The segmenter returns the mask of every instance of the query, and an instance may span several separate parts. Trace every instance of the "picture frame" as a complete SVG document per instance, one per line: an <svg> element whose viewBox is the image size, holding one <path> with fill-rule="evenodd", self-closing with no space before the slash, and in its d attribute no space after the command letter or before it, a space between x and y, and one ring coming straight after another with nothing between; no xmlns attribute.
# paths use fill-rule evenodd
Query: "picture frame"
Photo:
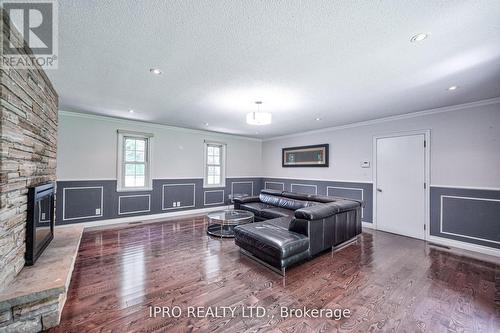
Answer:
<svg viewBox="0 0 500 333"><path fill-rule="evenodd" d="M319 144L315 145L292 147L282 148L282 167L329 167L329 144Z"/></svg>

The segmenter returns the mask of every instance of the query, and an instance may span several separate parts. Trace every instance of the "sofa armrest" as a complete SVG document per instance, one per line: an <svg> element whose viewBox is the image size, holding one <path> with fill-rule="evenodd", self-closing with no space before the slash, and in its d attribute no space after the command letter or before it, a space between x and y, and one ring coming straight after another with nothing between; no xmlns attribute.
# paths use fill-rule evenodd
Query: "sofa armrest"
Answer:
<svg viewBox="0 0 500 333"><path fill-rule="evenodd" d="M246 196L244 197L237 197L233 198L233 202L236 203L241 204L253 202L260 202L259 196Z"/></svg>
<svg viewBox="0 0 500 333"><path fill-rule="evenodd" d="M335 214L339 212L339 208L333 201L332 203L320 204L312 206L299 209L295 211L295 217L299 219L314 220L326 218Z"/></svg>
<svg viewBox="0 0 500 333"><path fill-rule="evenodd" d="M339 209L339 213L342 212L353 210L364 207L363 201L353 200L349 199L345 199L343 200L339 200L334 203L337 207Z"/></svg>
<svg viewBox="0 0 500 333"><path fill-rule="evenodd" d="M358 203L362 206L360 207L363 208L365 207L365 202L362 200L355 199L343 197L335 196L329 196L324 198L327 198L323 200L327 200L330 199L330 201L324 201L327 202L333 202L337 203L338 202L349 201L353 201Z"/></svg>

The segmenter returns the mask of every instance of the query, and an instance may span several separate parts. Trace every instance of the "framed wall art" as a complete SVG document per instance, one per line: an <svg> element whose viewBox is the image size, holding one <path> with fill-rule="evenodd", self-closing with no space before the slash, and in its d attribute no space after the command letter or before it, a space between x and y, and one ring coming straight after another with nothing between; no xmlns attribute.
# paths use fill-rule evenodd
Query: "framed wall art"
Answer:
<svg viewBox="0 0 500 333"><path fill-rule="evenodd" d="M318 145L282 148L282 167L329 167L329 144L322 144Z"/></svg>

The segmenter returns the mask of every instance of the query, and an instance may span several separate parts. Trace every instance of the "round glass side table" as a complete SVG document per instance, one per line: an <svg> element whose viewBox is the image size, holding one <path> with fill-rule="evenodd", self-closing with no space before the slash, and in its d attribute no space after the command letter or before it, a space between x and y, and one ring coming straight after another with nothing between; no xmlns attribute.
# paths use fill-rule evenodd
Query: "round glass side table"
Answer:
<svg viewBox="0 0 500 333"><path fill-rule="evenodd" d="M218 237L225 238L230 238L234 237L234 227L238 225L254 222L254 214L248 211L242 210L226 209L228 210L224 210L213 212L207 214L208 219L207 234Z"/></svg>

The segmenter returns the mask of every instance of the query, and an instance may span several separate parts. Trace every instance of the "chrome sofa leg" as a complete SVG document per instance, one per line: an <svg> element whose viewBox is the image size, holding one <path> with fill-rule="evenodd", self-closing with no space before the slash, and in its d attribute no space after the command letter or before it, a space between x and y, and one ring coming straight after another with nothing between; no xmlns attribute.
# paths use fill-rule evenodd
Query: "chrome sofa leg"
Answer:
<svg viewBox="0 0 500 333"><path fill-rule="evenodd" d="M282 283L282 287L285 288L286 286L286 279L287 281L286 274L286 267L282 267L281 269Z"/></svg>
<svg viewBox="0 0 500 333"><path fill-rule="evenodd" d="M332 246L332 254L348 246L353 244L357 244L357 236L354 237L336 246Z"/></svg>

